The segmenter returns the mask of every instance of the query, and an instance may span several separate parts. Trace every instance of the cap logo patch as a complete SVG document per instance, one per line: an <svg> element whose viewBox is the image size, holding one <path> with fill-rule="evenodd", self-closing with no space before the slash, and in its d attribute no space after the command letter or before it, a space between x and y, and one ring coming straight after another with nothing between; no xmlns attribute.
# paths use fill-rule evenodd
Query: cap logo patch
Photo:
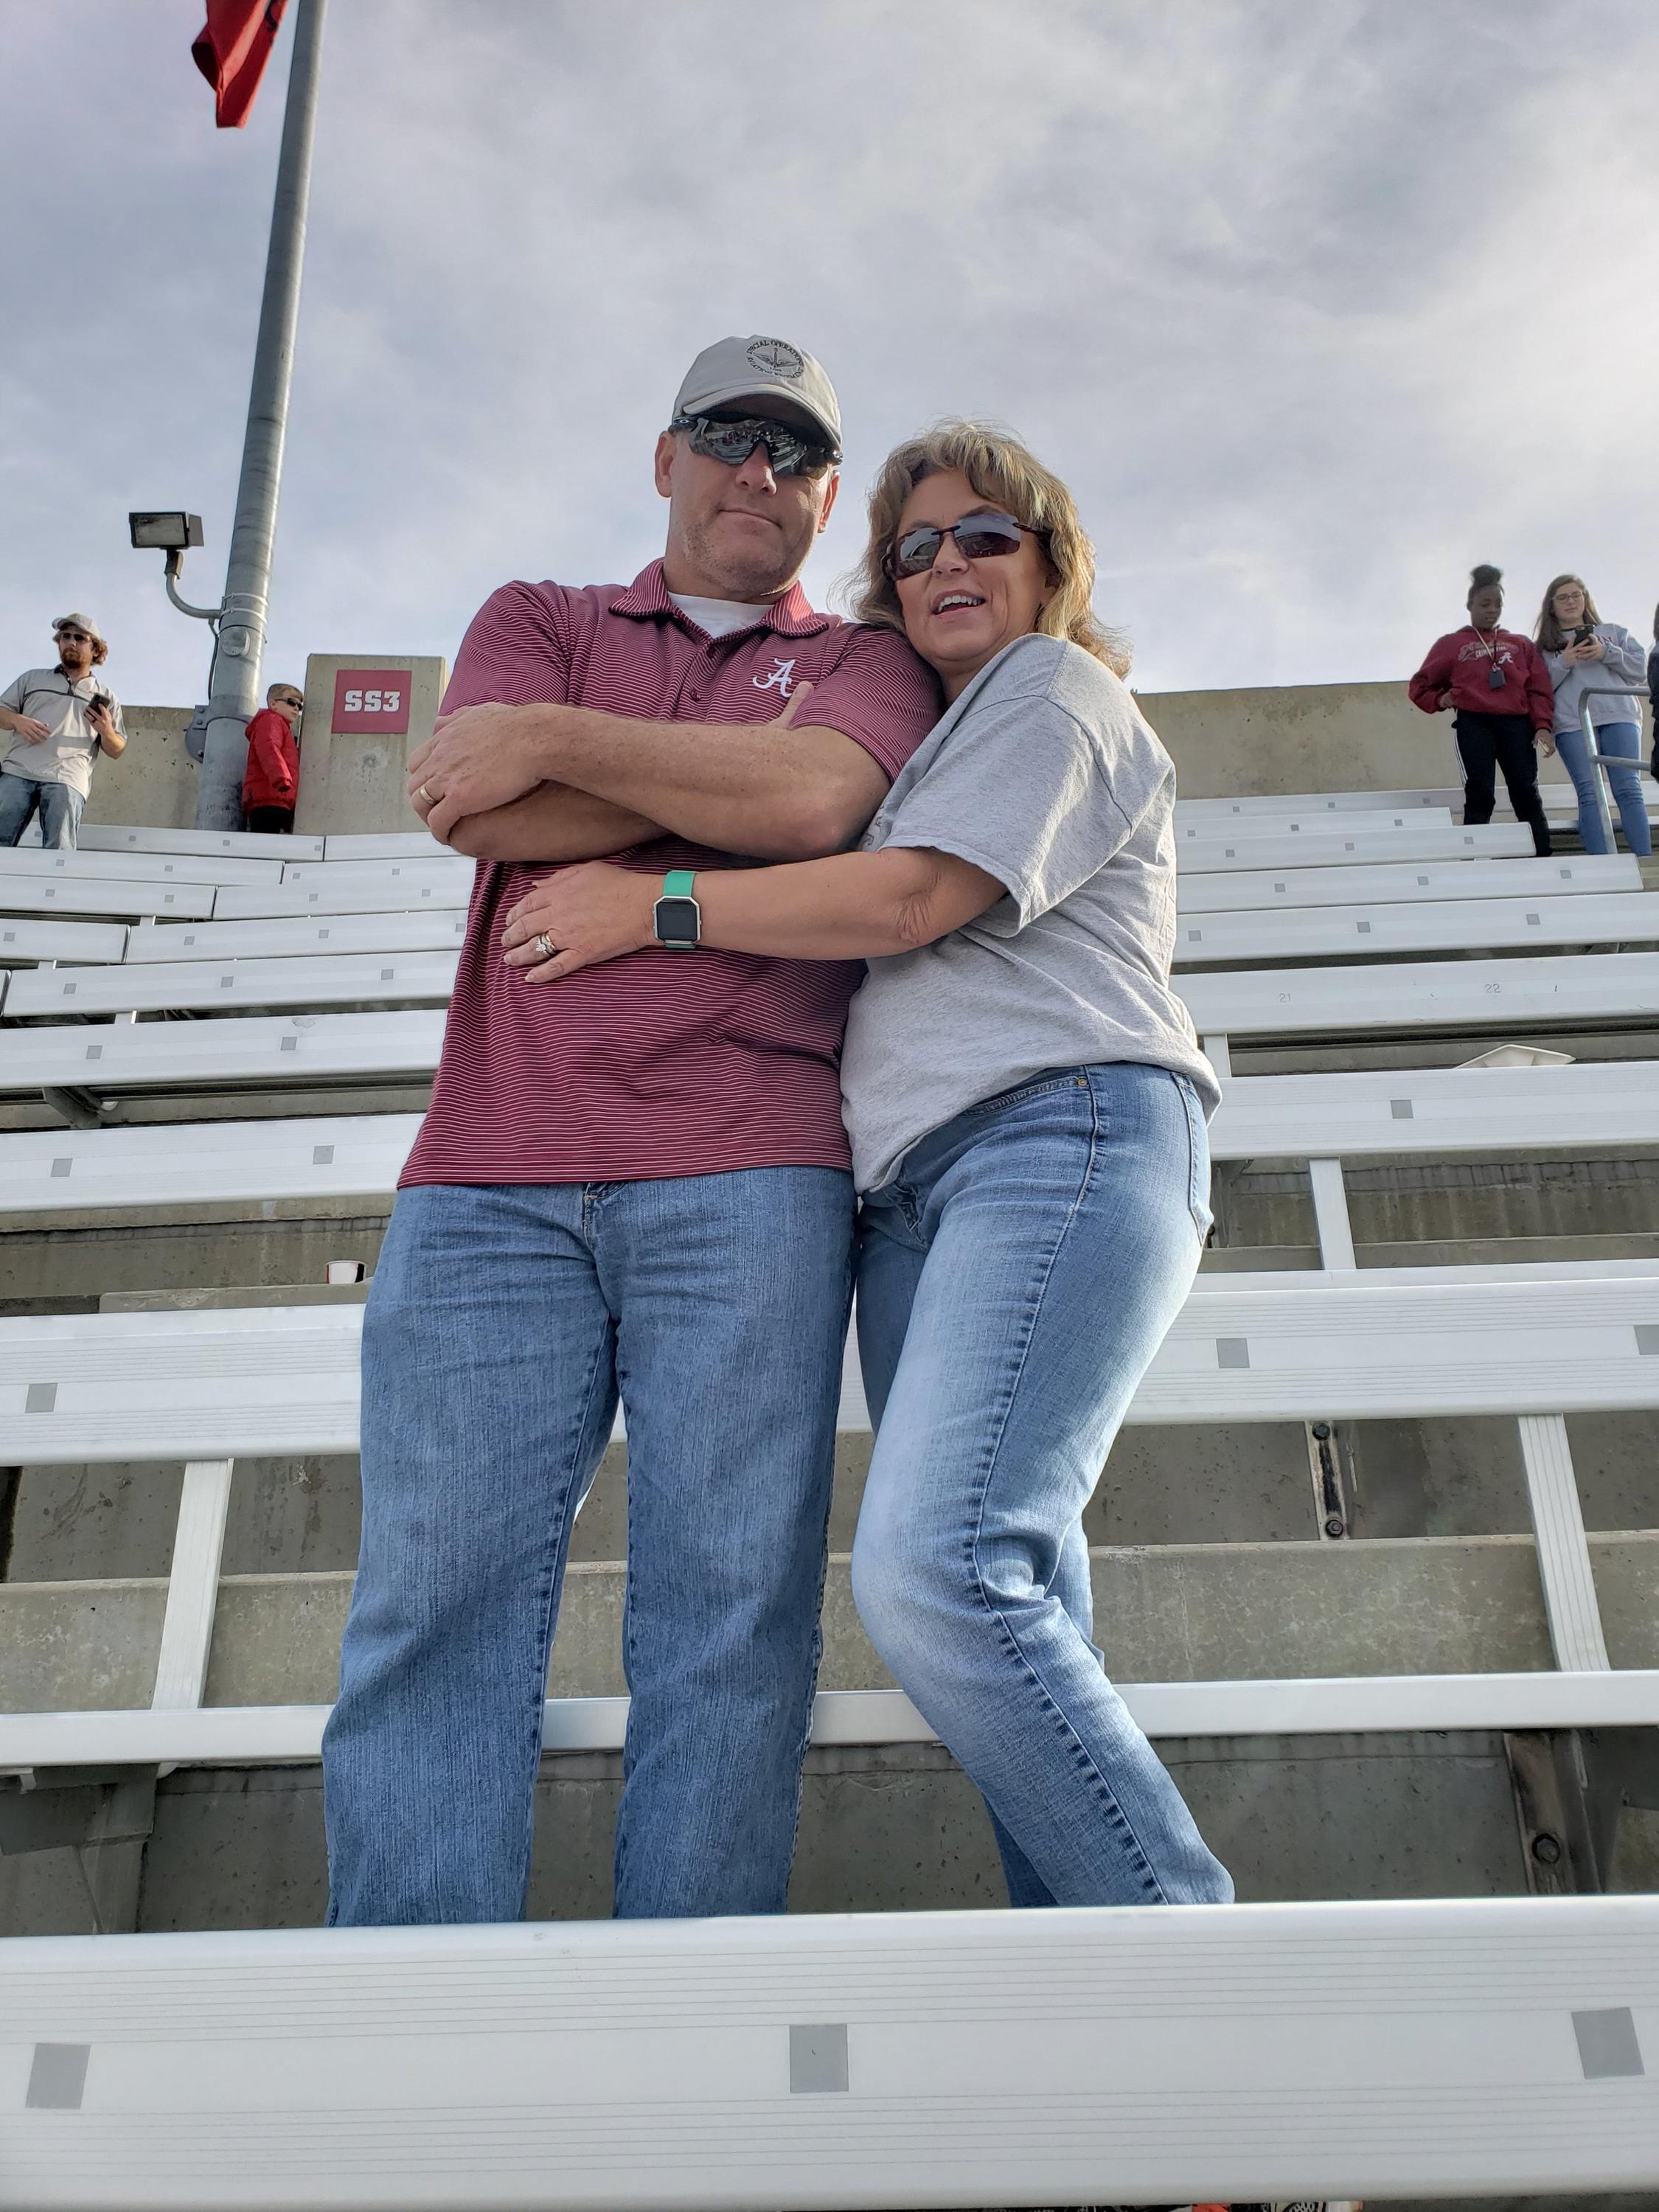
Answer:
<svg viewBox="0 0 1659 2212"><path fill-rule="evenodd" d="M772 376L799 380L804 373L805 362L799 352L787 343L773 338L756 338L746 348L746 357L752 367Z"/></svg>

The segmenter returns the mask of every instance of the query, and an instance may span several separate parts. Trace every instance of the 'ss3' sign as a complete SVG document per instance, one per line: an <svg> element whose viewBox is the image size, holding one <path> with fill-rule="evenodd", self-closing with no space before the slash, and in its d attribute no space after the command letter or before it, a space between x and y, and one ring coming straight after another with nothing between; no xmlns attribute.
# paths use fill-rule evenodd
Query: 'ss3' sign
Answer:
<svg viewBox="0 0 1659 2212"><path fill-rule="evenodd" d="M405 735L409 732L411 672L408 669L342 668L337 672L331 728L333 733Z"/></svg>

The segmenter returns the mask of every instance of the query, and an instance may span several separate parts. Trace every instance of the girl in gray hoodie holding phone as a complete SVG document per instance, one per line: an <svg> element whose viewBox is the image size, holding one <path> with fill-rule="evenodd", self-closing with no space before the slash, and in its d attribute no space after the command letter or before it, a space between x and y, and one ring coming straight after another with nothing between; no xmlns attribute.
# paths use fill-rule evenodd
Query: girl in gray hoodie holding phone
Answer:
<svg viewBox="0 0 1659 2212"><path fill-rule="evenodd" d="M1554 697L1553 731L1546 748L1558 751L1578 795L1578 833L1585 852L1600 854L1607 849L1594 789L1595 770L1584 740L1582 717L1586 690L1597 751L1629 757L1630 766L1608 767L1607 776L1630 852L1646 857L1652 847L1640 775L1641 705L1637 695L1615 689L1620 684L1641 685L1645 672L1643 644L1620 625L1602 622L1582 578L1567 573L1554 578L1546 591L1535 634L1552 678Z"/></svg>

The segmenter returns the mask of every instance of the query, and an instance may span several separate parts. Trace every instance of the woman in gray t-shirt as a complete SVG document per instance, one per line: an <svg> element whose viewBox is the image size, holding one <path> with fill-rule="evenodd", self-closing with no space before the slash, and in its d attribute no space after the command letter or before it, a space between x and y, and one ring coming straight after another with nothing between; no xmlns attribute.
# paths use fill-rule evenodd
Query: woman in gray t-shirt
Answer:
<svg viewBox="0 0 1659 2212"><path fill-rule="evenodd" d="M870 963L849 1016L842 1078L861 1209L858 1338L877 1436L853 1556L853 1587L866 1628L891 1672L986 1796L1016 1905L1225 1901L1232 1887L1152 1749L1106 1678L1092 1638L1089 1550L1080 1519L1134 1391L1191 1287L1209 1220L1206 1117L1219 1091L1169 983L1175 927L1174 769L1118 678L1114 650L1091 614L1094 558L1066 487L1005 434L956 422L911 441L889 458L872 492L861 617L901 629L941 678L948 709L896 780L857 852L806 863L696 875L702 942L748 952ZM656 879L599 864L561 872L507 918L506 957L535 980L653 944Z"/></svg>

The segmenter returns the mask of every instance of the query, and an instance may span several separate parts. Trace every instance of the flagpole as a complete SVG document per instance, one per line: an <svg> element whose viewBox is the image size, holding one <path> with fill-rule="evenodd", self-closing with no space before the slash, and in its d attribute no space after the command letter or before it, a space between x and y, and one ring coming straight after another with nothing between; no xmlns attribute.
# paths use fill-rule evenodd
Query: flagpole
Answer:
<svg viewBox="0 0 1659 2212"><path fill-rule="evenodd" d="M198 828L236 830L243 822L240 796L246 760L246 723L258 707L289 400L302 270L325 0L294 0L295 33L236 508L210 682L210 700L195 820Z"/></svg>

